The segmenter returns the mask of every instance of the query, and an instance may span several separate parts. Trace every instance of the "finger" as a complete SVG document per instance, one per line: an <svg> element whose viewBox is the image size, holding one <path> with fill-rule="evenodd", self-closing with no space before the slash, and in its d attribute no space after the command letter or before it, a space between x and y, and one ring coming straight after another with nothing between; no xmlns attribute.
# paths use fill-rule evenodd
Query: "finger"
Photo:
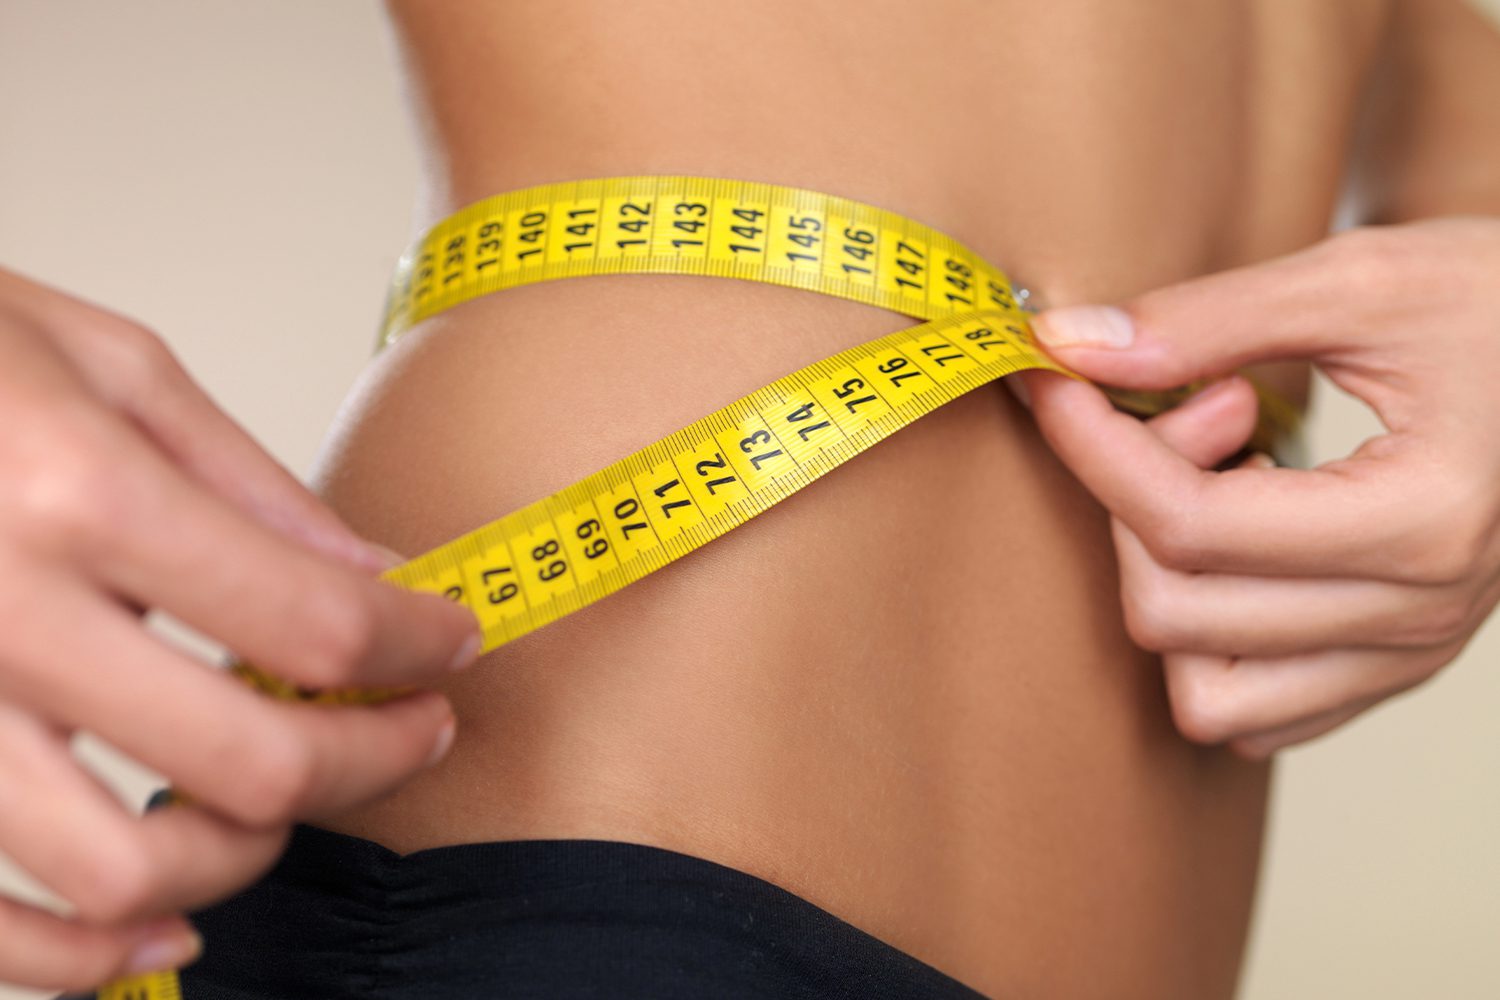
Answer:
<svg viewBox="0 0 1500 1000"><path fill-rule="evenodd" d="M1255 735L1238 738L1229 742L1228 747L1239 756L1252 761L1261 761L1286 748L1312 740L1342 726L1377 703L1380 699L1372 699L1316 716L1288 726Z"/></svg>
<svg viewBox="0 0 1500 1000"><path fill-rule="evenodd" d="M213 402L189 375L164 342L152 332L121 316L81 303L51 289L37 289L31 297L49 300L47 330L83 379L102 400L130 417L181 467L206 486L272 528L330 555L375 572L389 568L390 557L360 538Z"/></svg>
<svg viewBox="0 0 1500 1000"><path fill-rule="evenodd" d="M1166 444L1196 466L1206 469L1214 467L1244 448L1254 433L1258 411L1258 402L1253 386L1242 376L1230 376L1201 390L1177 406L1148 420L1146 425Z"/></svg>
<svg viewBox="0 0 1500 1000"><path fill-rule="evenodd" d="M1052 373L1040 373L1030 383L1033 414L1051 448L1096 498L1137 533L1159 561L1174 568L1268 575L1357 576L1402 581L1418 578L1427 559L1412 528L1414 518L1440 510L1421 490L1427 468L1439 460L1390 435L1383 439L1383 461L1367 460L1358 452L1351 459L1310 470L1244 467L1219 473L1201 471L1135 418L1115 411L1099 389Z"/></svg>
<svg viewBox="0 0 1500 1000"><path fill-rule="evenodd" d="M1117 519L1111 522L1120 570L1122 602L1129 634L1140 647L1156 652L1269 657L1349 645L1420 649L1452 641L1474 630L1478 606L1464 589L1448 587L1417 587L1372 580L1265 577L1174 570L1160 564L1127 526Z"/></svg>
<svg viewBox="0 0 1500 1000"><path fill-rule="evenodd" d="M12 706L0 703L0 804L0 846L13 861L74 907L76 916L88 922L113 925L190 910L227 895L270 868L285 842L286 829L252 830L225 821L194 808L182 807L154 811L141 818L130 816L116 798L76 764L63 734Z"/></svg>
<svg viewBox="0 0 1500 1000"><path fill-rule="evenodd" d="M179 968L195 959L201 950L201 940L184 918L173 917L124 928L109 928L78 923L0 896L0 982L49 990L86 991L121 976Z"/></svg>
<svg viewBox="0 0 1500 1000"><path fill-rule="evenodd" d="M1031 320L1038 339L1060 362L1091 379L1127 388L1163 389L1222 374L1259 361L1300 359L1347 360L1377 347L1382 339L1405 336L1403 318L1415 315L1421 303L1400 291L1411 281L1410 269L1423 263L1409 260L1401 238L1369 230L1339 237L1288 256L1179 283L1147 293L1120 307L1086 305L1047 310Z"/></svg>
<svg viewBox="0 0 1500 1000"><path fill-rule="evenodd" d="M42 579L18 606L34 627L13 632L7 643L8 670L0 671L0 696L61 726L90 730L140 762L160 772L200 804L249 826L276 826L349 808L389 791L445 752L452 739L453 716L445 698L435 693L412 695L374 706L293 704L261 696L226 674L191 660L109 601L74 585Z"/></svg>
<svg viewBox="0 0 1500 1000"><path fill-rule="evenodd" d="M1164 658L1169 698L1178 730L1195 742L1215 744L1290 725L1361 702L1389 697L1422 682L1458 654L1452 646L1422 651L1346 648L1280 658L1244 659L1177 653Z"/></svg>
<svg viewBox="0 0 1500 1000"><path fill-rule="evenodd" d="M435 595L403 590L313 552L260 525L177 472L142 440L106 427L94 432L114 454L108 494L75 499L58 541L104 586L139 603L159 607L276 675L310 687L389 686L435 680L472 661L480 640L477 623L469 609Z"/></svg>
<svg viewBox="0 0 1500 1000"><path fill-rule="evenodd" d="M1174 407L1146 421L1146 425L1174 450L1201 468L1211 468L1243 449L1253 435L1258 415L1259 401L1252 384L1242 376L1232 375L1202 389ZM1033 380L1047 377L1049 372L1029 370L1008 377L1004 381L1027 408L1031 408L1030 385Z"/></svg>

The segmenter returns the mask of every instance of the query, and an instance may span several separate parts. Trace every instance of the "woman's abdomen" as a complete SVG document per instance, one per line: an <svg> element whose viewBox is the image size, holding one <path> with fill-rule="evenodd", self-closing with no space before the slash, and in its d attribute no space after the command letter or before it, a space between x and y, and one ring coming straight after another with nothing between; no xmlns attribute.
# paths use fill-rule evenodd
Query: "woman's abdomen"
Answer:
<svg viewBox="0 0 1500 1000"><path fill-rule="evenodd" d="M597 838L648 843L716 860L777 883L988 992L1121 997L1120 983L1141 982L1144 995L1213 996L1233 980L1254 880L1265 773L1184 742L1171 729L1158 663L1132 648L1121 626L1106 518L1042 446L1023 409L998 385L953 402L720 540L618 594L493 653L451 685L461 735L450 759L390 799L330 825L404 851L448 843L521 838ZM875 309L790 290L711 279L616 276L520 289L465 304L411 332L372 364L341 420L319 471L320 490L356 529L409 555L423 551L580 477L794 368L911 322Z"/></svg>
<svg viewBox="0 0 1500 1000"><path fill-rule="evenodd" d="M991 385L942 408L731 534L615 595L494 652L450 685L460 723L454 754L392 798L331 824L402 850L473 840L580 837L638 841L708 858L771 880L994 996L1210 998L1232 991L1253 895L1267 770L1185 742L1172 730L1159 662L1132 647L1123 630L1106 515L1054 460L1011 395ZM1111 298L1313 241L1323 232L1338 172L1335 133L1354 85L1313 88L1262 158L1254 61L1275 55L1246 46L1281 7L1027 3L846 6L781 2L722 8L658 0L628 6L394 2L430 167L426 222L479 198L536 183L644 173L700 174L804 186L881 205L948 232L1056 302ZM332 434L317 487L360 532L413 555L543 496L801 366L912 322L893 314L800 291L703 278L611 276L514 289L460 306L409 332L371 365ZM1327 73L1355 81L1359 54L1345 45Z"/></svg>

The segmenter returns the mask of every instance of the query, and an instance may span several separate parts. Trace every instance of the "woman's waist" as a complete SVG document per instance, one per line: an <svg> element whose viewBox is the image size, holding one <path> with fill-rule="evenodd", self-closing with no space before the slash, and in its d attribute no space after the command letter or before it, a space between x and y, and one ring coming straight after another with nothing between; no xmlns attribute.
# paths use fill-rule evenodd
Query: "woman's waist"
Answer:
<svg viewBox="0 0 1500 1000"><path fill-rule="evenodd" d="M792 748L845 741L886 761L861 764L861 773L890 769L898 749L953 742L956 713L971 719L978 689L1033 674L1038 657L1132 657L1116 619L1104 516L1051 457L1008 392L989 386L940 409L699 552L566 619L489 654L452 692L472 711L465 743L526 729L518 760L559 733L617 740L633 774L646 773L652 746L668 747L689 731L698 745L725 745L722 764L788 796L799 765ZM417 554L566 485L798 366L911 322L903 317L798 291L708 279L624 276L517 289L467 303L410 332L375 360L337 426L318 473L319 489L356 529L408 555ZM679 746L660 759L666 767L687 767L695 758ZM541 700L524 712L513 707L533 695ZM590 744L576 741L562 753L578 755Z"/></svg>
<svg viewBox="0 0 1500 1000"><path fill-rule="evenodd" d="M1154 661L1131 649L1120 626L1104 516L1052 459L1009 394L989 386L942 408L721 540L595 605L496 651L452 686L461 735L450 759L392 799L333 825L403 850L475 840L584 837L641 841L721 861L784 886L903 946L943 949L931 936L958 921L972 953L994 926L1032 906L1062 922L1086 904L1047 883L1084 871L1109 879L1123 830L1138 870L1167 877L1204 831L1201 802L1229 795L1242 822L1258 822L1259 782L1184 745L1171 730ZM341 421L320 473L322 491L359 531L412 555L551 491L798 365L908 323L904 318L795 291L684 278L623 277L516 290L458 308L406 336L374 365Z"/></svg>

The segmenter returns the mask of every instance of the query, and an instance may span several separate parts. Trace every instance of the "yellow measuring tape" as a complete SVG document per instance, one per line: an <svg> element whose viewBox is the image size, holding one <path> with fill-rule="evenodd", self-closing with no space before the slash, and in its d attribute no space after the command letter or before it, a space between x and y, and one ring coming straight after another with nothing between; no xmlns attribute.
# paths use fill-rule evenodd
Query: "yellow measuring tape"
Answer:
<svg viewBox="0 0 1500 1000"><path fill-rule="evenodd" d="M1038 368L1062 371L1035 343L1007 275L954 239L889 211L812 191L732 180L646 176L545 185L476 202L436 225L401 258L392 283L377 351L425 318L492 291L567 277L625 273L712 275L801 288L892 310L927 322L846 350L787 375L572 485L385 572L381 578L408 589L439 593L470 608L482 628L486 652L599 600L728 532L944 403L1010 373ZM278 697L333 702L367 702L383 696L371 691L305 691L239 663L238 676ZM117 982L99 993L100 1000L177 1000L181 994L174 972ZM1266 451L1297 426L1293 407L1262 390L1262 418L1255 445ZM1140 413L1160 412L1191 390L1172 393L1114 393L1117 404Z"/></svg>

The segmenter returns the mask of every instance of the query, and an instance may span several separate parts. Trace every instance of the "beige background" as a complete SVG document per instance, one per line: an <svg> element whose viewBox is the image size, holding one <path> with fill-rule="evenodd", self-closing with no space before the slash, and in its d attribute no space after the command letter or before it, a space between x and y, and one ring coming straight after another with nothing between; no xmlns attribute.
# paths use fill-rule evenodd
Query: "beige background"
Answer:
<svg viewBox="0 0 1500 1000"><path fill-rule="evenodd" d="M151 323L223 406L294 470L304 473L344 391L369 355L384 279L406 237L415 171L379 10L356 2L0 0L0 264L68 288ZM1500 628L1492 627L1435 684L1366 716L1334 737L1284 756L1244 997L1248 1000L1320 999L1500 998L1500 752L1491 718L1500 706ZM1342 453L1376 427L1358 407L1324 393L1312 428L1315 457Z"/></svg>

